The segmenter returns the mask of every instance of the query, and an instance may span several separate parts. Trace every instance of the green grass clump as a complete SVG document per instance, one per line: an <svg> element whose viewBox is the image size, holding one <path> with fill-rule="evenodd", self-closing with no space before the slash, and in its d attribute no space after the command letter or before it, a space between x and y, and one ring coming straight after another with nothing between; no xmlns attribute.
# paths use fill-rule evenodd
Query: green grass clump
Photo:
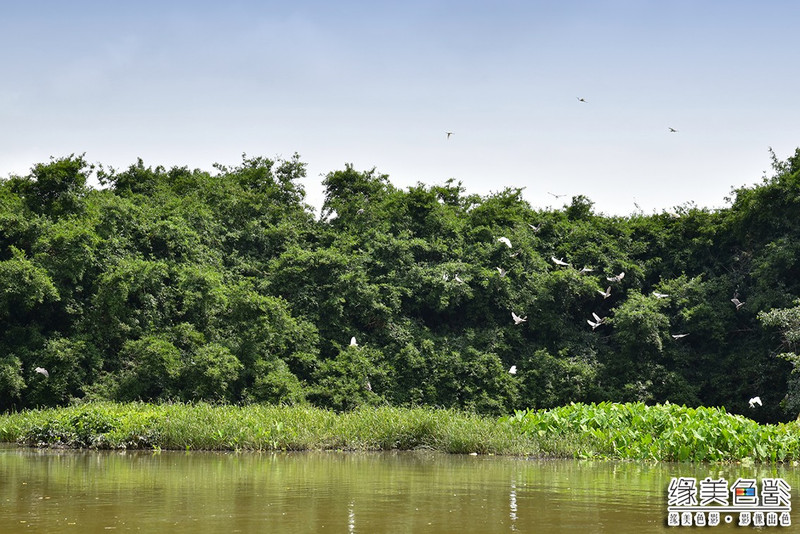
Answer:
<svg viewBox="0 0 800 534"><path fill-rule="evenodd" d="M394 450L427 449L451 453L538 454L541 438L520 433L514 428L495 419L451 410L389 407L365 408L339 414L328 410L304 406L182 404L106 403L90 403L64 408L27 411L0 416L0 441L14 441L27 446L58 446L76 448L218 450Z"/></svg>
<svg viewBox="0 0 800 534"><path fill-rule="evenodd" d="M598 404L574 404L550 410L520 411L502 420L525 435L562 436L566 439L580 438L580 444L575 451L576 457L671 461L734 461L783 462L800 460L800 428L796 422L774 425L761 425L743 416L727 413L724 408L701 407L693 408L671 404L648 406L642 403L616 403L605 402Z"/></svg>

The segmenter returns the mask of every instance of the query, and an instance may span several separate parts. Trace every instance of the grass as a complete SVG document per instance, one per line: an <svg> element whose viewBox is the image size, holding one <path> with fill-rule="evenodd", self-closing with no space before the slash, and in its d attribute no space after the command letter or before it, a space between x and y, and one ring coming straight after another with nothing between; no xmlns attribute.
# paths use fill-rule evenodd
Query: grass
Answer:
<svg viewBox="0 0 800 534"><path fill-rule="evenodd" d="M446 409L381 407L341 413L305 406L181 404L109 403L88 403L63 408L35 410L0 415L0 442L16 442L23 446L116 449L243 450L352 450L356 451L429 449L440 452L669 461L759 462L800 462L800 427L796 422L763 426L740 415L729 414L722 408L691 408L669 404L649 406L639 403L574 404L549 410L523 411L498 419Z"/></svg>
<svg viewBox="0 0 800 534"><path fill-rule="evenodd" d="M506 424L500 424L496 419L450 410L422 408L365 408L340 414L327 410L310 407L254 405L243 406L198 404L91 403L63 408L36 410L0 415L0 442L16 442L22 445L85 448L137 449L146 448L190 450L394 450L427 449L451 453L508 454L538 454L542 437L525 435Z"/></svg>

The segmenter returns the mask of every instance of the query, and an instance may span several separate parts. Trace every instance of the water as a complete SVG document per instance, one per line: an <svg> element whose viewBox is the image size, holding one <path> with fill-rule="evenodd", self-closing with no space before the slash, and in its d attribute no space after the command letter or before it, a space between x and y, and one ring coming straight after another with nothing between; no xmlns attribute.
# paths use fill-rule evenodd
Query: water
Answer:
<svg viewBox="0 0 800 534"><path fill-rule="evenodd" d="M128 532L211 533L468 533L519 532L634 533L691 531L684 527L666 527L667 488L671 477L723 477L732 482L738 478L782 477L799 493L798 468L536 460L519 458L445 455L430 453L294 453L106 452L45 451L0 447L0 531L4 533L31 532L60 533ZM742 532L754 529L723 525L710 529L716 532ZM792 528L770 527L767 531L786 532Z"/></svg>

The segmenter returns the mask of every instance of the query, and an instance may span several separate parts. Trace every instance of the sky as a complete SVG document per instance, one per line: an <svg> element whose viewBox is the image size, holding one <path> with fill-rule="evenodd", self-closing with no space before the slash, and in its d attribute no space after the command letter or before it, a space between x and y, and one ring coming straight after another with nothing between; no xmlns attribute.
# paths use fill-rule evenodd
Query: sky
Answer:
<svg viewBox="0 0 800 534"><path fill-rule="evenodd" d="M296 152L307 165L306 202L319 209L324 199L323 175L351 164L358 170L378 169L398 188L459 180L468 193L485 194L523 187L523 198L535 208L559 208L574 195L584 195L595 203L595 212L610 215L661 212L689 204L712 209L724 207L732 189L755 184L771 173L770 147L783 161L800 145L799 2L787 0L447 1L364 2L176 1L32 1L3 3L0 35L0 177L28 174L32 165L72 154L84 154L87 161L122 170L142 158L146 165L181 166L213 171L213 163L236 166L244 155L288 159Z"/></svg>

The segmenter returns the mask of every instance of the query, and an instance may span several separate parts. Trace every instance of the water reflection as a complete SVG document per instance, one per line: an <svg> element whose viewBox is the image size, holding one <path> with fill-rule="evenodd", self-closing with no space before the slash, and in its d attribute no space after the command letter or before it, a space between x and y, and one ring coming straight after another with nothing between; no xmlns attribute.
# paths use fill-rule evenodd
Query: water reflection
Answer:
<svg viewBox="0 0 800 534"><path fill-rule="evenodd" d="M667 487L672 476L749 478L782 477L798 492L797 468L529 460L518 458L454 456L425 453L387 453L365 454L335 453L182 453L42 451L8 448L0 450L0 522L3 532L96 532L119 531L216 533L221 532L304 532L395 533L588 532L641 533L675 531L666 527ZM731 525L720 525L714 531L742 531Z"/></svg>

